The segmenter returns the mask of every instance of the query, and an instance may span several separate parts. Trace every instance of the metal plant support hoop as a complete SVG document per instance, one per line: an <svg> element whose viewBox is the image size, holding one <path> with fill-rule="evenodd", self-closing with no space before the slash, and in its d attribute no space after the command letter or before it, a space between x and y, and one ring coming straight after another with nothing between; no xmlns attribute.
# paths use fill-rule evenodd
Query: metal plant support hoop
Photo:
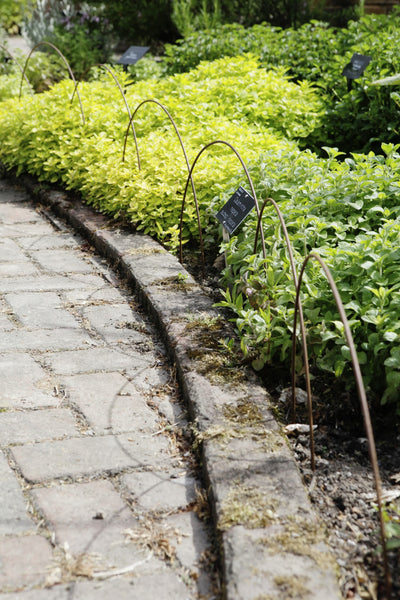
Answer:
<svg viewBox="0 0 400 600"><path fill-rule="evenodd" d="M210 147L217 144L223 144L230 148L238 158L244 170L253 195L256 212L258 217L260 216L260 212L254 186L248 170L242 158L236 148L228 142L223 140L215 140L205 145L198 153L189 171L189 174L186 183L182 201L179 231L179 242L180 260L182 263L183 257L182 238L183 220L183 216L189 180L192 180L192 175L196 164L202 154ZM200 241L201 239L203 277L204 275L205 266L204 257L204 252L202 244L202 233L198 203L195 195L195 202L198 222ZM266 255L264 237L262 229L261 230L261 235L263 252L263 256L265 259Z"/></svg>
<svg viewBox="0 0 400 600"><path fill-rule="evenodd" d="M197 219L199 231L199 235L202 263L202 270L203 278L205 275L205 269L204 246L203 240L197 196L191 170L189 161L182 137L174 120L170 113L164 105L155 99L146 99L137 106L133 114L130 118L130 121L125 136L122 160L123 163L125 159L127 140L129 131L129 127L132 123L132 128L133 126L133 119L140 108L147 103L153 103L160 107L166 114L173 126L179 140L188 170L188 181L190 180L195 203ZM138 162L138 169L141 169L139 152L137 140L134 128L133 128ZM181 249L181 243L182 239L180 230L180 251ZM186 184L185 195L187 188Z"/></svg>
<svg viewBox="0 0 400 600"><path fill-rule="evenodd" d="M75 77L71 68L66 58L56 46L49 42L43 41L35 45L31 50L27 58L23 69L20 86L19 95L19 100L21 99L22 87L22 82L25 75L26 69L30 59L32 55L36 49L43 45L48 46L55 50L61 58L65 64L68 70L70 76L75 85L75 89L78 97L81 113L83 126L85 123L85 117L82 102L78 91Z"/></svg>
<svg viewBox="0 0 400 600"><path fill-rule="evenodd" d="M258 220L255 238L254 249L255 254L258 242L258 235L261 230L262 233L262 218L266 207L268 203L272 204L278 216L284 236L292 272L292 277L296 291L298 287L298 279L293 254L293 250L288 233L285 221L278 205L272 198L267 198L264 202L261 208ZM314 443L314 439L312 427L312 408L310 378L308 371L308 363L307 361L306 374L306 381L308 405L309 420L311 424L310 431L311 461L312 470L315 470ZM292 420L294 421L296 417L296 402L295 381L296 377L295 360L295 329L293 335L292 362L291 366L292 388L292 397L291 408ZM302 304L299 297L298 304L300 327L303 343L304 346L305 336L305 328ZM265 243L264 245L264 257L265 255Z"/></svg>
<svg viewBox="0 0 400 600"><path fill-rule="evenodd" d="M380 534L381 538L386 591L389 598L391 593L391 576L388 562L386 538L383 514L383 508L381 482L375 442L367 399L359 362L354 342L341 297L331 273L328 267L320 256L315 253L310 253L305 259L302 265L297 286L293 330L293 345L295 350L295 339L297 312L299 308L300 298L300 290L306 266L309 261L313 259L319 263L324 272L330 286L344 329L346 340L349 347L354 374L356 381L358 394L362 410L366 434L368 442L369 455L373 473L380 523ZM307 385L307 392L310 388L310 379L308 363L308 359L307 344L304 331L303 340L303 353L306 373ZM310 423L310 440L313 438L312 402L310 393L308 397ZM314 454L314 448L312 443L311 454L311 458L314 465L313 470L315 469Z"/></svg>
<svg viewBox="0 0 400 600"><path fill-rule="evenodd" d="M96 67L104 69L113 79L120 92L125 104L132 128L132 132L134 136L137 154L138 164L140 171L140 160L135 129L132 120L131 110L127 101L126 96L118 78L114 72L111 68L104 64L97 63L87 68L81 75L79 79L75 85L74 91L71 98L71 105L76 92L78 94L78 84L82 81L84 77L91 69Z"/></svg>

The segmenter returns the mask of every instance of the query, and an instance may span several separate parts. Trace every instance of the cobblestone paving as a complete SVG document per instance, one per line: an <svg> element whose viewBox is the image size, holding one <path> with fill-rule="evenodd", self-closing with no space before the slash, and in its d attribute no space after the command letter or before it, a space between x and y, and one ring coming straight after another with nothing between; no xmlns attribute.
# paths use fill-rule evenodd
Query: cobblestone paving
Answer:
<svg viewBox="0 0 400 600"><path fill-rule="evenodd" d="M105 598L175 599L210 598L218 596L211 535L203 516L206 512L201 485L190 448L185 415L162 344L133 299L102 260L94 255L86 242L29 203L26 193L0 180L0 592L0 600L53 600Z"/></svg>

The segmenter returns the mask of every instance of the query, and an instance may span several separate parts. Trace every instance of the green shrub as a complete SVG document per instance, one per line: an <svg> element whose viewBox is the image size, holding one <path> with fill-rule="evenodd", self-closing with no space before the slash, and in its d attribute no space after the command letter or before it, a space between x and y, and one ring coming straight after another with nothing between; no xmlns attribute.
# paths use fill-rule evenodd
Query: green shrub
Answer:
<svg viewBox="0 0 400 600"><path fill-rule="evenodd" d="M307 81L315 85L319 91L326 107L324 117L318 127L303 144L319 152L322 145L337 147L346 152L372 150L379 153L381 142L396 142L399 136L399 111L389 89L371 85L374 80L400 72L400 10L395 10L389 15L371 15L350 23L346 29L333 28L326 23L314 21L303 25L297 29L277 29L265 24L246 29L240 25L225 25L212 30L195 33L173 46L166 46L166 53L162 67L166 73L183 72L193 68L202 60L213 60L219 56L229 56L251 52L261 57L261 62L267 68L282 67L295 82ZM342 71L355 52L371 56L372 60L362 77L354 81L350 92Z"/></svg>
<svg viewBox="0 0 400 600"><path fill-rule="evenodd" d="M162 65L165 74L171 74L185 72L194 68L202 61L207 60L211 61L224 57L240 55L250 52L256 55L260 53L264 45L278 43L276 34L279 30L266 24L253 26L250 30L236 23L222 25L207 31L196 32L173 44L166 44Z"/></svg>
<svg viewBox="0 0 400 600"><path fill-rule="evenodd" d="M174 245L176 241L183 187L186 180L187 170L175 131L160 108L149 105L143 107L138 115L136 128L143 167L140 175L135 170L135 152L129 139L126 165L121 165L122 144L127 126L127 116L120 93L107 75L107 80L82 85L81 92L87 123L83 132L79 123L79 112L76 100L70 108L71 83L63 82L42 97L35 97L24 105L24 124L20 124L21 113L6 104L2 111L1 132L4 143L0 152L7 164L82 191L84 197L111 214L124 214L140 228ZM256 59L248 56L205 63L193 72L157 81L148 81L129 86L124 73L120 71L121 83L126 89L130 106L136 107L142 99L155 97L162 101L176 119L190 159L194 160L195 155L202 145L215 138L226 139L238 147L246 160L256 157L263 148L289 145L284 137L307 136L318 120L321 107L312 90L306 85L298 86L288 81L280 74L260 69ZM213 215L208 209L211 199L224 189L224 185L240 167L237 159L222 148L216 148L199 166L196 176L199 187L199 200L203 208L203 224L216 226ZM185 239L197 236L193 202L188 200L185 222ZM218 181L211 186L212 174L218 166Z"/></svg>
<svg viewBox="0 0 400 600"><path fill-rule="evenodd" d="M0 27L2 27L10 34L16 34L18 33L24 17L26 17L29 13L30 0L2 0L0 4Z"/></svg>
<svg viewBox="0 0 400 600"><path fill-rule="evenodd" d="M308 152L265 153L251 169L260 198L271 197L277 201L283 213L293 246L297 270L308 252L316 250L330 267L339 290L350 322L365 380L372 398L381 398L383 402L396 401L400 412L400 325L398 318L400 299L400 252L398 244L400 230L399 209L400 185L397 174L400 164L399 146L383 145L387 156L356 155L343 161L331 150L329 160L319 158ZM267 259L263 259L259 251L254 252L255 217L251 216L242 229L226 246L229 266L225 271L225 283L229 285L223 305L228 306L236 313L236 324L240 334L242 351L253 360L256 367L279 362L289 366L291 335L293 320L295 292L286 247L277 217L271 207L265 211L264 226ZM349 353L336 307L326 279L318 264L311 262L308 266L303 287L302 300L308 333L310 361L318 367L340 376L350 385L354 383Z"/></svg>
<svg viewBox="0 0 400 600"><path fill-rule="evenodd" d="M113 42L112 30L108 21L104 18L102 10L93 8L87 3L80 3L79 9L67 0L37 0L37 4L29 20L24 22L24 33L33 45L43 41L49 42L56 46L66 58L72 70L77 77L89 67L94 64L107 62L111 58ZM49 51L44 45L40 50Z"/></svg>

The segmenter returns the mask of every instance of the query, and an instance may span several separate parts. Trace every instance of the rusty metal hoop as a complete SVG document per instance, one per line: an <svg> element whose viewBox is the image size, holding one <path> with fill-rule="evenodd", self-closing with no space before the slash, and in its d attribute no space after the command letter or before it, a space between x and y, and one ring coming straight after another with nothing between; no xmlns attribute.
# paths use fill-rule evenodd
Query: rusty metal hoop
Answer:
<svg viewBox="0 0 400 600"><path fill-rule="evenodd" d="M323 270L331 289L344 329L345 335L350 352L354 375L356 380L358 394L363 414L364 424L368 442L369 453L374 479L380 523L380 532L382 545L386 590L390 597L391 583L391 579L388 561L385 528L384 524L381 482L375 442L370 414L360 367L353 338L345 312L342 300L330 270L321 257L316 253L312 252L305 258L300 271L296 295L296 300L294 317L293 344L295 349L295 334L297 313L300 297L300 290L303 277L307 263L312 259L317 261ZM303 353L306 372L306 377L309 378L307 343L304 334L303 343ZM312 407L311 409L310 434L310 441L313 434ZM309 399L309 405L311 408L311 393ZM315 462L313 469L315 469Z"/></svg>
<svg viewBox="0 0 400 600"><path fill-rule="evenodd" d="M182 249L182 238L183 216L189 180L190 179L191 181L194 168L200 157L207 149L214 145L219 144L225 145L231 149L239 160L244 170L253 195L256 212L259 218L260 211L253 183L248 170L242 158L236 148L228 142L223 140L214 140L203 147L198 153L189 171L189 172L182 201L179 230L180 230L179 242L180 254L180 261L182 262L183 258ZM198 218L199 236L202 241L202 232L197 198L195 198L196 208ZM266 257L263 232L261 229L261 234L263 249L263 257ZM202 257L203 275L205 270L204 251L202 247Z"/></svg>
<svg viewBox="0 0 400 600"><path fill-rule="evenodd" d="M19 95L19 99L21 98L22 86L22 81L26 71L26 69L33 52L41 46L44 45L48 46L55 50L61 58L65 64L68 70L70 76L74 83L76 89L76 80L72 70L66 58L56 46L50 42L42 41L35 45L31 50L26 60L23 70L21 79ZM83 107L80 96L78 90L76 90L80 106L81 113L82 119L83 124L85 124L85 119Z"/></svg>
<svg viewBox="0 0 400 600"><path fill-rule="evenodd" d="M254 247L254 253L256 253L258 238L258 234L261 229L262 232L262 219L265 207L268 203L272 204L278 216L284 236L288 253L292 274L292 278L297 292L298 282L292 247L289 237L285 221L278 205L272 198L267 198L262 205L259 216L257 226ZM292 382L292 400L291 405L292 419L295 420L296 416L296 402L295 381L296 377L295 366L295 346L292 350L291 376ZM299 297L299 315L300 327L303 343L305 339L305 328L302 304ZM310 379L308 375L306 382L308 402L309 420L312 419L311 392ZM310 432L311 456L312 468L315 469L314 458L314 441L313 434ZM293 335L295 340L295 329Z"/></svg>
<svg viewBox="0 0 400 600"><path fill-rule="evenodd" d="M111 68L104 64L96 63L87 68L80 76L79 80L75 83L74 91L71 97L71 105L75 95L78 91L78 84L82 81L84 77L92 68L96 67L105 69L112 77L120 92L125 104L132 128L132 131L134 136L137 152L138 162L140 171L140 158L139 158L137 142L135 129L132 120L131 122L132 116L131 111L129 105L127 101L126 96L118 78L114 72Z"/></svg>
<svg viewBox="0 0 400 600"><path fill-rule="evenodd" d="M188 172L188 177L185 192L186 193L188 183L190 179L195 205L199 231L199 235L202 263L202 275L205 276L204 246L201 228L200 216L196 191L190 167L189 161L182 137L176 124L172 116L166 107L162 103L155 99L146 99L139 104L132 115L125 136L122 160L124 163L129 129L131 123L133 128L133 119L138 111L144 104L151 103L155 104L163 110L169 119L173 126L178 138L185 160ZM141 167L139 152L136 135L134 132L139 171ZM180 243L181 241L181 235L180 237Z"/></svg>

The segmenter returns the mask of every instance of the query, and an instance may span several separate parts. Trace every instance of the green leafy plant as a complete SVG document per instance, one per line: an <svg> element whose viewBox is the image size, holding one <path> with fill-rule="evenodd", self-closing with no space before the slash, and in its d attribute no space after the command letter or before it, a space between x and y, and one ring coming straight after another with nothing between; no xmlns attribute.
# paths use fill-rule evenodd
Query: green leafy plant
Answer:
<svg viewBox="0 0 400 600"><path fill-rule="evenodd" d="M18 34L24 17L30 14L29 7L30 3L29 0L3 0L0 4L0 27L2 27L10 34Z"/></svg>
<svg viewBox="0 0 400 600"><path fill-rule="evenodd" d="M230 56L250 52L260 56L262 64L268 69L282 67L295 82L306 81L316 86L325 105L324 115L319 125L305 141L304 145L320 153L321 146L339 147L343 152L380 152L380 143L385 142L396 142L398 138L399 121L396 97L388 88L372 85L376 79L394 75L400 71L398 47L400 42L400 10L396 6L390 15L368 15L356 21L351 21L346 28L331 27L327 22L311 21L297 28L278 29L268 24L256 25L248 29L238 24L224 25L209 31L196 32L174 45L167 45L162 67L166 73L182 72L193 68L202 60L213 60L220 56ZM361 78L354 81L351 90L347 86L347 80L341 73L355 52L370 56L372 60Z"/></svg>
<svg viewBox="0 0 400 600"><path fill-rule="evenodd" d="M96 9L88 3L84 2L77 8L74 2L67 0L56 1L52 0L37 0L37 4L29 20L24 22L24 33L33 44L45 41L50 42L56 46L67 59L74 73L78 76L93 64L106 62L110 60L114 41L111 25L104 17L101 9ZM42 50L48 50L44 46Z"/></svg>
<svg viewBox="0 0 400 600"><path fill-rule="evenodd" d="M400 366L400 326L397 318L400 292L398 236L400 232L398 199L400 190L396 175L399 163L399 146L382 145L387 157L360 154L341 162L339 153L330 150L329 160L319 159L310 153L280 153L278 166L274 166L274 157L265 152L257 167L253 166L251 172L261 197L270 196L276 199L284 215L293 246L297 269L308 252L315 249L329 265L343 299L359 354L360 364L369 366L363 374L371 396L382 401L399 403ZM254 252L255 217L250 217L239 234L224 246L228 259L228 266L224 273L225 282L229 287L222 304L229 307L236 315L235 322L240 334L243 354L254 361L254 366L260 368L266 363L289 362L294 302L294 286L287 253L278 219L271 208L266 213L263 226L268 258L260 260L259 252ZM311 264L307 269L302 298L308 333L310 359L313 364L342 378L350 384L353 380L349 352L343 336L343 330L326 280L318 266Z"/></svg>
<svg viewBox="0 0 400 600"><path fill-rule="evenodd" d="M193 31L200 30L208 30L215 27L221 23L221 9L219 0L212 0L211 3L206 0L201 0L201 6L197 0L172 0L172 19L180 33L185 37L189 36Z"/></svg>

